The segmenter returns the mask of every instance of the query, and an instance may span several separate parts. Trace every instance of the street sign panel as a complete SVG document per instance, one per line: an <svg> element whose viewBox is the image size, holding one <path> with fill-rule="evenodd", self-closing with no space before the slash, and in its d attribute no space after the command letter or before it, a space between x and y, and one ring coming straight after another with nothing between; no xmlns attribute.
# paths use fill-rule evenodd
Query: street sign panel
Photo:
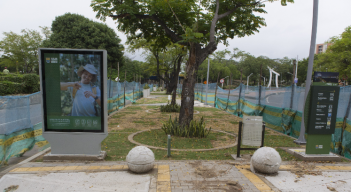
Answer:
<svg viewBox="0 0 351 192"><path fill-rule="evenodd" d="M320 85L337 86L338 84L339 76L339 72L314 72L314 76L313 81L314 85Z"/></svg>
<svg viewBox="0 0 351 192"><path fill-rule="evenodd" d="M339 91L340 88L335 86L311 86L311 98L309 119L309 123L308 128L306 132L309 134L333 134L335 129L337 109L338 105Z"/></svg>
<svg viewBox="0 0 351 192"><path fill-rule="evenodd" d="M294 78L294 82L295 84L298 83L298 78Z"/></svg>
<svg viewBox="0 0 351 192"><path fill-rule="evenodd" d="M220 83L224 83L224 79L220 79Z"/></svg>

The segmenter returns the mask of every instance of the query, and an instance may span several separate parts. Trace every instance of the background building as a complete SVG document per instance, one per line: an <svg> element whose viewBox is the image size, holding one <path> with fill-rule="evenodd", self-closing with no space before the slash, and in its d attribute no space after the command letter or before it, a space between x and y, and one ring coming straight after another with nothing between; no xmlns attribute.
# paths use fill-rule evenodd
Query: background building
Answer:
<svg viewBox="0 0 351 192"><path fill-rule="evenodd" d="M317 44L316 47L316 53L314 54L318 54L326 52L327 48L331 45L333 44L329 43L325 43L323 44Z"/></svg>

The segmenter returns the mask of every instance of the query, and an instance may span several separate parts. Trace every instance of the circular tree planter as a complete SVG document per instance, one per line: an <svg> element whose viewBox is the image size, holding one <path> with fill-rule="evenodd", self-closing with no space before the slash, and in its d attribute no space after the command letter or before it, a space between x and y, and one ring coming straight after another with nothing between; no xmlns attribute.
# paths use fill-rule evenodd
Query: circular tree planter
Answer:
<svg viewBox="0 0 351 192"><path fill-rule="evenodd" d="M142 133L146 131L151 131L149 130L143 130L132 134L128 136L128 139L130 142L140 146L143 146L154 149L167 150L169 149L165 148L153 146L148 145L137 142L134 140L133 139L135 135ZM213 148L207 149L171 149L171 151L205 151L209 151L223 149L229 148L233 147L237 145L237 141L236 139L235 143L231 144L226 146ZM236 137L236 135L234 134L228 133L223 131L211 129L211 131L213 131L223 133ZM157 130L161 128L157 128L155 129L150 129L153 130Z"/></svg>

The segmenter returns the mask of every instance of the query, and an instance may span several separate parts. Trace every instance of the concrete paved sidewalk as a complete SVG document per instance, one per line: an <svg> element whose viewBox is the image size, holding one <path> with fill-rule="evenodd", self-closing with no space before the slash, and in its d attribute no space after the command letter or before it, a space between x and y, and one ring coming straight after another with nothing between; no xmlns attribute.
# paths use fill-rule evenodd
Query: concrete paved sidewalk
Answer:
<svg viewBox="0 0 351 192"><path fill-rule="evenodd" d="M309 167L308 173L304 168L302 173L297 171L296 165L292 165L288 162L283 162L277 175L264 175L252 173L249 169L248 160L207 161L203 160L193 161L156 161L154 169L147 173L143 174L136 174L129 171L126 162L122 161L114 162L110 161L98 162L31 162L18 164L18 166L9 170L0 180L0 192L11 187L19 191L118 191L122 192L137 191L162 192L160 191L185 192L206 191L211 192L228 191L263 192L274 191L317 191L319 192L336 190L337 191L349 191L351 188L351 164L347 163L331 164L314 164Z"/></svg>

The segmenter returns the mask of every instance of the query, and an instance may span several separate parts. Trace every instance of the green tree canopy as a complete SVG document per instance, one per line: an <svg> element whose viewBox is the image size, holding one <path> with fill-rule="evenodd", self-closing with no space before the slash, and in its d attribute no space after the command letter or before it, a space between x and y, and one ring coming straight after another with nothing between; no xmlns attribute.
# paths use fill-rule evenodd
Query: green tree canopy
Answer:
<svg viewBox="0 0 351 192"><path fill-rule="evenodd" d="M17 34L13 32L4 32L5 37L0 42L0 51L4 52L1 57L0 64L5 67L16 67L16 71L23 71L23 73L30 73L37 69L38 69L38 49L41 44L43 39L39 32L34 30L22 29L21 34Z"/></svg>
<svg viewBox="0 0 351 192"><path fill-rule="evenodd" d="M329 68L328 69L328 71L333 72L331 71L338 72L339 72L340 76L341 77L346 76L351 77L351 26L348 26L343 33L339 36L332 37L332 38L327 42L332 44L330 45L325 53L318 54L318 59L315 59L314 66L315 69L321 71L321 69Z"/></svg>
<svg viewBox="0 0 351 192"><path fill-rule="evenodd" d="M237 64L239 63L231 59L226 59L226 55L230 55L230 51L226 50L222 50L224 51L218 51L213 53L213 58L214 59L210 58L209 80L212 83L217 83L218 73L220 73L220 74L219 78L223 78L232 74L232 79L237 79L240 77L240 73L237 69ZM200 80L202 75L203 81L205 81L207 77L208 59L206 59L199 67L198 76L198 80Z"/></svg>
<svg viewBox="0 0 351 192"><path fill-rule="evenodd" d="M189 51L189 56L186 66L186 75L183 82L183 89L188 91L182 92L181 106L179 120L182 125L189 125L193 117L194 88L196 81L198 67L202 64L205 59L217 49L217 44L220 43L228 44L227 38L241 37L254 34L260 27L265 26L264 18L260 17L255 13L267 13L264 9L265 2L272 2L275 0L238 0L234 1L208 0L189 0L185 1L173 0L158 1L142 0L137 1L131 0L118 1L112 0L94 0L91 5L97 13L97 18L104 20L110 15L114 20L117 20L118 29L126 33L132 38L138 38L142 37L148 41L156 39L163 40L166 35L173 43L177 43L187 47ZM293 0L280 0L283 6L288 2L293 2Z"/></svg>
<svg viewBox="0 0 351 192"><path fill-rule="evenodd" d="M64 48L87 49L103 49L107 50L108 58L108 65L116 68L118 61L120 64L120 68L123 64L123 53L124 47L120 43L121 41L113 29L109 28L106 24L96 22L77 14L66 13L65 15L59 16L53 21L51 29L52 33L48 39L43 41L43 46L50 48Z"/></svg>

